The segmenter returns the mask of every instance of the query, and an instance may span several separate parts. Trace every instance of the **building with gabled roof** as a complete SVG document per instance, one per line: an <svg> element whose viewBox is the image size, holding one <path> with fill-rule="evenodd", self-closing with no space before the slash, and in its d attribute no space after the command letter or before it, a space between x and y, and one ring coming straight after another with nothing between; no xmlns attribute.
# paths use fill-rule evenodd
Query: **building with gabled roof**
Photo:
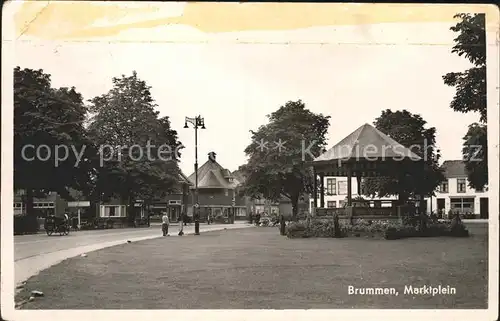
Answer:
<svg viewBox="0 0 500 321"><path fill-rule="evenodd" d="M203 165L198 168L198 200L200 217L200 221L206 221L209 215L216 220L228 222L232 222L236 219L245 219L247 215L247 209L244 197L238 195L237 188L240 183L229 170L225 168L216 161L216 152L209 152L207 161ZM196 186L196 176L194 172L188 177L190 183L191 195L193 199ZM188 215L192 216L193 210L192 205L188 210Z"/></svg>

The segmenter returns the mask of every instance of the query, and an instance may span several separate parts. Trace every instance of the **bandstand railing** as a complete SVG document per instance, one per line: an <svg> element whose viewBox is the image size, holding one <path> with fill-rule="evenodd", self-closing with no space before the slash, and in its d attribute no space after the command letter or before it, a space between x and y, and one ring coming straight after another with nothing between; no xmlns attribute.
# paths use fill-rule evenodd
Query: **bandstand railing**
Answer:
<svg viewBox="0 0 500 321"><path fill-rule="evenodd" d="M409 214L407 207L396 206L394 207L356 207L334 208L316 208L314 218L333 218L335 215L342 219L350 219L351 221L358 218L362 219L379 220L385 220L398 219Z"/></svg>

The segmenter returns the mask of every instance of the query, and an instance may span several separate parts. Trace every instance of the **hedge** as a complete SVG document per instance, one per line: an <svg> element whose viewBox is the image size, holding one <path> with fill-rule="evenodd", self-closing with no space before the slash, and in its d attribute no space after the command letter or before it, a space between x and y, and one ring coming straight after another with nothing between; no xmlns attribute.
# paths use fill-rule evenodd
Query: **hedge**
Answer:
<svg viewBox="0 0 500 321"><path fill-rule="evenodd" d="M40 224L36 216L28 215L15 215L14 218L14 233L15 235L26 234L31 234L36 233L38 232L40 228Z"/></svg>
<svg viewBox="0 0 500 321"><path fill-rule="evenodd" d="M343 237L352 236L359 237L363 236L370 237L382 237L388 240L392 240L411 237L432 237L439 236L468 237L469 233L464 224L460 221L442 222L428 222L423 228L419 225L389 221L377 221L357 220L351 224L340 224L331 219L315 219L308 222L306 221L292 222L286 225L286 234L288 238L328 237Z"/></svg>

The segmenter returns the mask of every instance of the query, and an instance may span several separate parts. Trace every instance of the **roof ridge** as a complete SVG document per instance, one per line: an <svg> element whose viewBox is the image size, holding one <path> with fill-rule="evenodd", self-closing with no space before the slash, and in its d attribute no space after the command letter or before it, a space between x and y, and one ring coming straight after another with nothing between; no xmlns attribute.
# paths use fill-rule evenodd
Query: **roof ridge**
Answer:
<svg viewBox="0 0 500 321"><path fill-rule="evenodd" d="M351 154L353 149L354 151L355 146L359 144L359 140L365 130L366 130L367 126L371 126L367 123L366 123L363 125L355 131L359 131L357 135L354 140L351 152Z"/></svg>

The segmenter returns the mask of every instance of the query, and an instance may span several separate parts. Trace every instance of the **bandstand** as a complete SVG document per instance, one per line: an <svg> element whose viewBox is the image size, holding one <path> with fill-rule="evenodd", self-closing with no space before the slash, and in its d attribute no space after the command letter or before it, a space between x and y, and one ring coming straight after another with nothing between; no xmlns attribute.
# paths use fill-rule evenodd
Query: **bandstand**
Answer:
<svg viewBox="0 0 500 321"><path fill-rule="evenodd" d="M404 201L397 202L397 205L389 207L380 207L358 206L360 204L353 203L352 192L352 178L357 178L357 194L361 196L361 178L382 177L390 177L398 181L402 179L408 179L409 168L416 162L423 164L423 159L390 137L368 124L364 124L331 148L311 162L314 174L313 210L312 215L317 217L338 215L340 219L347 219L351 221L355 218L374 219L397 219L409 214L410 208ZM325 208L325 199L324 178L329 176L342 176L347 177L347 205L343 208ZM318 190L317 186L318 178L321 185L319 198L321 206L318 206Z"/></svg>

